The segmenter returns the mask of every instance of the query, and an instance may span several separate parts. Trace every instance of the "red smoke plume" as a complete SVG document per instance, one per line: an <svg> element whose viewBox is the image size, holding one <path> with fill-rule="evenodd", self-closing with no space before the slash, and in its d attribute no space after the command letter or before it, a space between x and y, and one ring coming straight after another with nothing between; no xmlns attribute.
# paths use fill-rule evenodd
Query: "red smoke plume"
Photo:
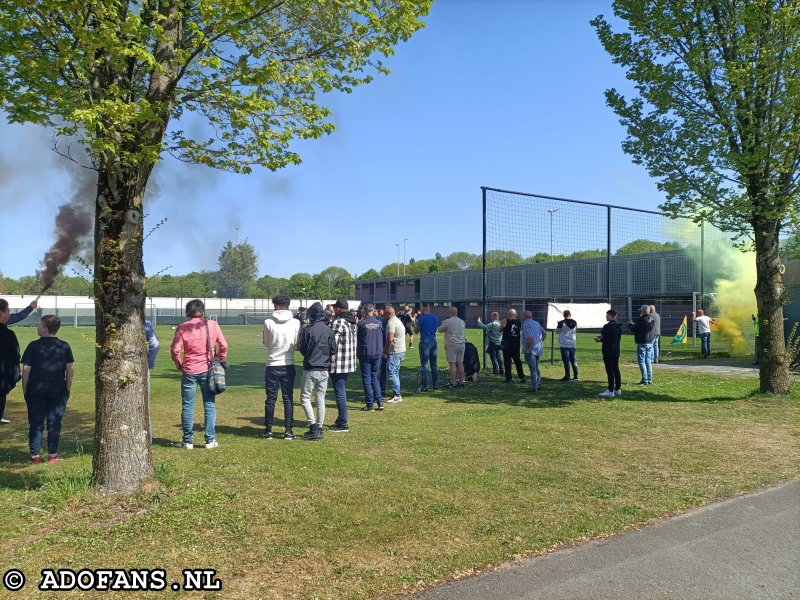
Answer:
<svg viewBox="0 0 800 600"><path fill-rule="evenodd" d="M68 263L80 247L82 238L92 230L92 216L82 208L67 204L60 207L56 220L56 228L57 240L45 256L44 261L45 268L41 275L41 281L43 286L42 293L52 286L61 268Z"/></svg>

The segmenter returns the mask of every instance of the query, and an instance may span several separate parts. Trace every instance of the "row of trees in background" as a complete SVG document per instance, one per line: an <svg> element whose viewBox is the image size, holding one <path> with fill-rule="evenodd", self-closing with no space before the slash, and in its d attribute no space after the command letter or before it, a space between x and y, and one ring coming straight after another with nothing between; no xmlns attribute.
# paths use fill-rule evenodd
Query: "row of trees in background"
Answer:
<svg viewBox="0 0 800 600"><path fill-rule="evenodd" d="M600 258L606 256L606 250L591 249L578 251L568 254L550 254L542 252L526 257L516 252L507 250L493 250L487 251L486 261L489 268L582 259ZM417 275L426 273L456 271L482 268L482 255L462 251L458 251L445 256L437 252L434 258L417 260L411 258L404 271L406 275ZM659 242L640 239L621 246L614 254L619 255L676 250L682 248L678 242ZM371 269L360 275L358 279L370 279L382 277L392 277L403 273L403 265L395 262L383 266L380 270Z"/></svg>
<svg viewBox="0 0 800 600"><path fill-rule="evenodd" d="M337 266L331 266L316 274L296 273L288 278L275 277L268 275L257 277L259 257L250 243L233 244L230 240L223 248L218 259L218 270L193 272L184 275L158 274L148 278L146 284L147 297L159 297L209 298L215 296L229 298L270 298L280 293L286 293L295 298L352 298L354 294L353 275L345 269ZM77 295L86 296L92 294L91 276L83 277L75 271L75 275L61 274L47 294L56 295ZM0 294L39 294L42 286L38 273L34 276L24 276L18 279L6 278L0 274Z"/></svg>
<svg viewBox="0 0 800 600"><path fill-rule="evenodd" d="M230 240L219 253L219 270L194 272L183 275L159 274L148 278L146 286L148 297L195 297L206 298L214 296L232 298L270 298L279 293L289 294L293 298L353 298L355 288L350 282L357 278L363 280L397 276L398 272L413 276L427 273L457 271L482 268L482 258L480 254L458 251L445 256L437 252L434 258L416 260L411 258L405 268L397 263L390 263L378 270L370 269L356 277L343 267L331 266L316 274L301 272L286 278L267 275L258 278L258 255L250 243L233 244ZM506 250L487 251L487 266L491 268L518 265L606 257L606 250L584 250L566 254L552 255L541 253L528 257ZM48 294L89 296L93 293L90 278L65 274L57 278ZM5 278L0 273L0 294L37 294L42 290L38 273L17 279ZM618 256L650 252L670 251L682 248L677 242L661 242L639 239L620 247L614 254ZM794 238L786 244L787 258L800 258L800 243Z"/></svg>

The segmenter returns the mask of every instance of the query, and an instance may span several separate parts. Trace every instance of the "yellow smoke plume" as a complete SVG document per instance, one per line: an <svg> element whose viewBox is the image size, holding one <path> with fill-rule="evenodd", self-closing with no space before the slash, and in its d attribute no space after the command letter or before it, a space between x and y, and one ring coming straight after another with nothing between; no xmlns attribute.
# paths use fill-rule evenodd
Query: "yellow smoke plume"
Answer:
<svg viewBox="0 0 800 600"><path fill-rule="evenodd" d="M722 244L715 244L714 251L723 251L729 253L726 258L734 262L736 266L736 277L732 279L718 279L715 283L715 305L716 315L711 315L717 322L715 330L731 342L731 351L733 355L742 355L747 352L743 332L752 327L751 315L757 314L757 306L754 291L756 283L755 254L751 252L745 253L731 247L723 248Z"/></svg>
<svg viewBox="0 0 800 600"><path fill-rule="evenodd" d="M717 279L713 286L714 301L706 312L717 321L713 329L730 342L732 355L744 355L748 351L743 332L751 332L753 327L751 316L757 313L757 307L754 290L756 283L755 253L750 252L744 253L734 247L725 234L707 224L706 228L704 254L707 270L713 265L735 275L733 279ZM700 226L686 219L673 221L665 219L662 224L662 233L666 239L673 239L685 247L692 260L697 261L700 257Z"/></svg>

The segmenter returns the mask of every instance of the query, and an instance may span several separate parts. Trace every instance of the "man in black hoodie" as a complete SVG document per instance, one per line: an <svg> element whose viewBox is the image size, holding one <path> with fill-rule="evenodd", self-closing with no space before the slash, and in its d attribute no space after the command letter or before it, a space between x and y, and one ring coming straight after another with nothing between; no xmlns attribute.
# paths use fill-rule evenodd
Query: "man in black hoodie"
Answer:
<svg viewBox="0 0 800 600"><path fill-rule="evenodd" d="M309 431L303 435L303 439L310 440L322 440L322 426L325 414L325 399L331 363L331 358L336 352L336 342L333 332L326 322L326 314L321 304L317 301L307 311L309 323L300 333L298 349L304 357L301 381L301 403L310 424ZM311 393L315 394L317 409L316 419L311 404Z"/></svg>
<svg viewBox="0 0 800 600"><path fill-rule="evenodd" d="M520 357L521 335L522 324L517 317L516 309L510 308L507 313L507 318L501 322L502 336L502 346L504 362L505 379L505 383L512 383L512 371L511 369L512 359L515 365L518 377L522 383L526 382Z"/></svg>
<svg viewBox="0 0 800 600"><path fill-rule="evenodd" d="M608 388L598 395L603 398L612 398L616 396L621 396L621 373L619 368L620 346L622 331L621 326L616 320L616 311L611 309L606 312L606 318L607 322L603 327L600 335L595 338L596 341L602 343L602 355L608 380Z"/></svg>

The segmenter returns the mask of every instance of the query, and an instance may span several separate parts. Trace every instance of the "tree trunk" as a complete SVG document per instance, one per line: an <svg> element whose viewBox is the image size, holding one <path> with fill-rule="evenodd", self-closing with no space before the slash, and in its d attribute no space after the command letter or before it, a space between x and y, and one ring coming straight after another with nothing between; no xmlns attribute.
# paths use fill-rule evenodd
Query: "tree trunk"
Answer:
<svg viewBox="0 0 800 600"><path fill-rule="evenodd" d="M754 223L757 282L755 290L759 315L759 338L761 349L760 362L760 391L788 395L790 387L789 367L784 332L784 313L785 291L782 271L783 267L779 256L778 223Z"/></svg>
<svg viewBox="0 0 800 600"><path fill-rule="evenodd" d="M106 494L126 493L137 489L143 480L152 476L153 470L147 423L147 353L144 331L145 290L142 252L143 226L141 215L144 185L137 185L141 171L122 169L106 156L102 161L98 181L98 193L95 226L95 276L94 289L96 301L96 371L95 382L96 404L95 443L93 467L95 488Z"/></svg>

